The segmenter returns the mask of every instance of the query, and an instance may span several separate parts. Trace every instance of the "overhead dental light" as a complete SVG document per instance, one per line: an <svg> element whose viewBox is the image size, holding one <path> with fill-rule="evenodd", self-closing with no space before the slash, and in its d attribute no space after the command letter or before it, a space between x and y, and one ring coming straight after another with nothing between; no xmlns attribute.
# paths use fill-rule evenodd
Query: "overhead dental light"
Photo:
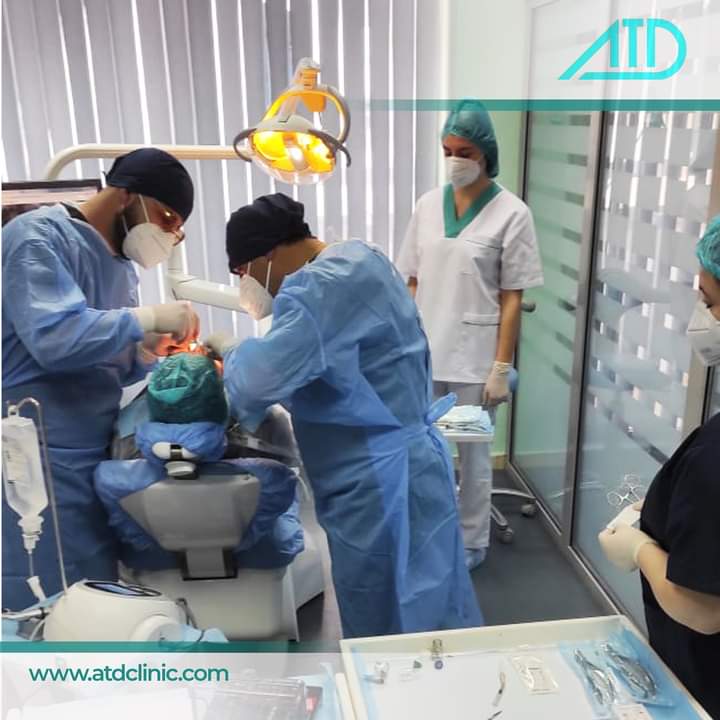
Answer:
<svg viewBox="0 0 720 720"><path fill-rule="evenodd" d="M310 58L304 58L298 63L292 83L270 106L261 122L255 127L244 130L235 137L233 145L239 157L249 162L253 162L271 177L289 184L312 184L324 181L331 175L336 166L338 151L346 154L348 167L351 162L350 154L344 145L350 126L350 114L346 102L332 86L318 84L319 65ZM315 127L311 121L296 112L301 101L310 112L319 113L325 110L328 98L335 104L340 120L340 130L337 137Z"/></svg>
<svg viewBox="0 0 720 720"><path fill-rule="evenodd" d="M350 130L350 112L344 99L334 87L317 83L320 66L308 57L298 63L292 83L271 105L260 123L238 134L231 146L190 145L186 146L156 146L181 159L226 160L238 156L248 162L253 162L273 178L289 184L314 184L326 180L336 168L338 152L345 154L348 167L351 161L350 154L344 144ZM177 300L187 300L237 312L241 310L237 286L207 280L185 272L181 247L176 246L167 264L166 285L168 295ZM122 144L84 144L65 149L53 157L46 169L46 179L56 179L66 165L78 159L117 157L142 146ZM338 111L340 128L336 136L316 127L312 122L297 112L301 102L310 113L323 113L329 99Z"/></svg>

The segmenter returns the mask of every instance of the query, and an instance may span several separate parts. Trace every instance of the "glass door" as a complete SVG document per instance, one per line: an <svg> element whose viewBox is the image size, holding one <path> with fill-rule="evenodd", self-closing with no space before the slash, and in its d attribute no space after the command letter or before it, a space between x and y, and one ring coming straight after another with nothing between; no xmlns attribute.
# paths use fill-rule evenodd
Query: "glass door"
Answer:
<svg viewBox="0 0 720 720"><path fill-rule="evenodd" d="M709 418L720 412L720 371L716 370L714 372L714 381L711 388L711 392L708 409L707 418Z"/></svg>
<svg viewBox="0 0 720 720"><path fill-rule="evenodd" d="M572 460L568 451L568 438L572 435L571 400L577 334L584 328L578 326L578 307L583 304L581 273L588 260L592 226L592 203L600 120L599 114L571 112L534 112L529 115L526 172L526 200L532 212L540 246L545 282L543 287L526 292L523 300L535 304L534 312L523 316L517 356L519 387L513 406L511 463L537 495L559 527L563 526L568 467Z"/></svg>
<svg viewBox="0 0 720 720"><path fill-rule="evenodd" d="M720 115L708 112L617 112L608 114L594 267L592 311L584 380L581 435L573 524L573 545L619 603L641 623L642 607L638 574L621 573L609 564L596 541L598 533L619 510L619 504L641 497L662 464L666 462L683 440L691 351L685 332L697 296L695 247L706 226L712 162ZM696 153L699 146L713 151Z"/></svg>

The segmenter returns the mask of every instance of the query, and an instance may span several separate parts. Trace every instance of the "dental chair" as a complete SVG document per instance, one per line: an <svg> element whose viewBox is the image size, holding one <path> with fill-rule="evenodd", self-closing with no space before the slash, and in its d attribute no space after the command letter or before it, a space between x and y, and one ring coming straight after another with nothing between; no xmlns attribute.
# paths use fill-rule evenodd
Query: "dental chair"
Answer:
<svg viewBox="0 0 720 720"><path fill-rule="evenodd" d="M323 590L324 580L319 552L312 547L305 548L296 495L297 475L284 464L268 459L217 459L218 452L204 457L197 447L170 430L167 441L142 442L144 459L101 462L95 474L95 486L120 541L121 579L155 589L186 604L197 627L218 627L231 641L276 638L299 640L296 608ZM182 427L149 422L145 427L178 429Z"/></svg>

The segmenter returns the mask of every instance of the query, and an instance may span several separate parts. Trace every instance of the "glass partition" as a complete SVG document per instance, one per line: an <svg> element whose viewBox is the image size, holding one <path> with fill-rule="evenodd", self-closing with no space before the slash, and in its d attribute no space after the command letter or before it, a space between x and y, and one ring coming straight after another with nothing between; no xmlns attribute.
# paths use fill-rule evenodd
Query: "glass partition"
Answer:
<svg viewBox="0 0 720 720"><path fill-rule="evenodd" d="M576 480L573 543L612 594L641 622L642 617L639 576L616 571L606 560L597 541L597 534L619 510L619 505L641 496L661 466L682 441L691 348L684 334L696 299L695 280L697 272L695 246L705 228L712 160L718 125L718 114L703 112L687 113L621 112L608 114L597 235L590 341L587 357L579 472Z"/></svg>
<svg viewBox="0 0 720 720"><path fill-rule="evenodd" d="M694 247L707 226L713 187L718 183L720 112L703 110L671 110L634 101L649 92L644 86L627 82L616 88L624 110L597 112L533 112L529 114L525 164L525 198L534 216L545 273L545 286L525 293L536 305L535 313L523 316L517 356L519 386L511 408L510 469L533 490L564 547L573 547L572 560L640 624L644 623L638 574L619 573L606 561L596 537L622 506L642 497L663 463L673 454L689 429L683 423L697 423L705 396L707 418L720 411L720 368L710 375L710 387L704 386L685 334L697 297L698 265ZM532 97L545 97L541 61L553 62L560 53L576 58L588 45L586 29L609 25L617 15L616 3L579 4L564 0L533 3L530 20L531 63L527 75ZM691 1L660 9L667 19L679 17L699 33L717 20L718 7L706 3L687 16ZM699 65L692 70L699 84L716 68Z"/></svg>
<svg viewBox="0 0 720 720"><path fill-rule="evenodd" d="M707 417L709 418L720 412L720 372L716 369L714 372L714 381L712 385L711 393Z"/></svg>
<svg viewBox="0 0 720 720"><path fill-rule="evenodd" d="M545 283L543 287L526 292L524 299L536 303L535 313L523 315L518 352L519 387L514 402L513 463L536 493L559 525L564 524L563 511L570 415L570 404L579 273L584 216L585 187L591 186L589 154L592 150L591 117L590 113L550 112L532 112L529 117L527 164L526 200L532 211L541 251Z"/></svg>

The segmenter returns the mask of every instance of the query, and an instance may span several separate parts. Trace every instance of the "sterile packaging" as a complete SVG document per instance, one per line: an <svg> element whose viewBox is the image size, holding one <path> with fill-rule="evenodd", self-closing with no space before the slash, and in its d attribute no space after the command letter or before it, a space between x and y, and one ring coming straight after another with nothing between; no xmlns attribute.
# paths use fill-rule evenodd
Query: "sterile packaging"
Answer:
<svg viewBox="0 0 720 720"><path fill-rule="evenodd" d="M564 658L580 680L583 685L592 708L594 720L604 720L613 717L614 707L619 704L625 704L621 698L619 684L612 672L597 655L598 643L592 642L585 643L561 645L560 649Z"/></svg>
<svg viewBox="0 0 720 720"><path fill-rule="evenodd" d="M559 688L557 683L546 664L540 658L529 655L519 655L511 658L511 663L526 687L533 694L544 694L557 692Z"/></svg>
<svg viewBox="0 0 720 720"><path fill-rule="evenodd" d="M646 648L642 646L631 633L625 631L612 637L605 643L600 643L600 652L606 663L620 680L624 688L635 703L651 706L674 707L673 696L675 689L664 672L660 672L653 667L652 657Z"/></svg>
<svg viewBox="0 0 720 720"><path fill-rule="evenodd" d="M616 517L611 520L607 525L607 530L613 530L620 526L634 526L640 519L641 513L632 506L625 506Z"/></svg>
<svg viewBox="0 0 720 720"><path fill-rule="evenodd" d="M640 704L633 704L631 705L619 705L614 708L613 716L613 720L653 720L653 718L644 706Z"/></svg>
<svg viewBox="0 0 720 720"><path fill-rule="evenodd" d="M676 691L665 674L657 665L649 651L628 631L611 635L607 640L561 645L561 654L583 684L597 720L608 718L635 718L652 717L638 712L634 706L674 707Z"/></svg>
<svg viewBox="0 0 720 720"><path fill-rule="evenodd" d="M304 720L308 717L307 708L307 690L304 682L298 680L282 679L245 679L232 682L217 689L208 710L208 717L219 717L277 718L277 720Z"/></svg>

